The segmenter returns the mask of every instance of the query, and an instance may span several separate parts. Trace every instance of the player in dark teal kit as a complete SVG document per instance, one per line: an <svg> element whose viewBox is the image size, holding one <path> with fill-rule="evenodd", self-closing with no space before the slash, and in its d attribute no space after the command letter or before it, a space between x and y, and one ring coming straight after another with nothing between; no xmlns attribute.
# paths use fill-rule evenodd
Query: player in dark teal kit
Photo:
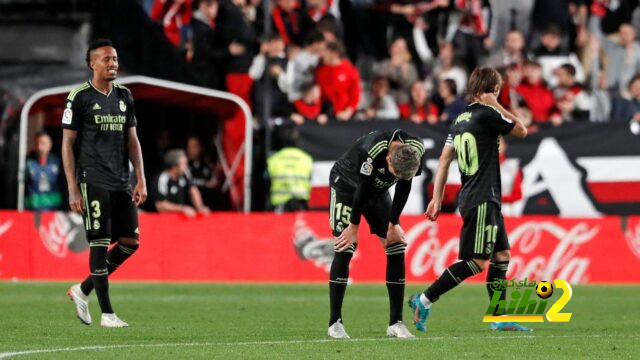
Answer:
<svg viewBox="0 0 640 360"><path fill-rule="evenodd" d="M430 220L435 221L439 214L450 163L456 157L461 176L462 184L458 199L460 212L463 219L459 248L459 257L460 261L448 267L440 277L424 293L413 295L408 302L414 313L414 322L418 331L426 331L426 319L429 315L431 305L442 295L464 281L467 278L479 273L488 265L487 280L487 290L491 299L494 290L490 285L496 279L505 280L510 258L510 248L500 209L501 205L501 186L498 147L499 137L509 134L522 139L527 135L527 131L521 120L503 108L496 100L503 81L499 73L493 68L476 68L471 75L467 89L468 99L471 103L454 121L442 152L435 181L434 194L425 214ZM516 323L498 322L492 324L492 330L506 330L527 331L531 330ZM501 296L506 298L506 291L502 291Z"/></svg>
<svg viewBox="0 0 640 360"><path fill-rule="evenodd" d="M128 327L126 323L115 315L109 299L108 276L138 249L139 230L136 206L145 201L147 194L140 143L137 137L134 104L131 92L125 87L114 83L118 68L117 52L109 40L101 39L90 44L86 59L93 72L93 78L71 91L65 103L62 121L63 132L62 155L69 192L69 202L71 210L82 214L90 250L90 274L82 283L72 286L68 291L68 295L75 304L77 317L85 324L92 324L88 306L88 295L95 288L102 314L101 323L102 327ZM131 190L129 171L130 159L137 179L135 189ZM115 245L107 252L110 243Z"/></svg>
<svg viewBox="0 0 640 360"><path fill-rule="evenodd" d="M408 198L413 177L420 175L425 151L422 140L401 130L397 129L392 131L375 131L358 139L351 147L334 165L330 174L331 197L330 206L330 225L336 240L334 257L330 271L330 317L328 335L334 338L348 338L342 322L342 304L347 286L350 260L357 246L357 234L361 216L365 217L371 232L381 239L387 255L386 279L390 305L390 319L387 331L388 336L404 338L414 337L408 330L402 320L402 310L405 282L404 258L406 246L403 231L399 223L399 218ZM394 197L392 201L387 189L396 184Z"/></svg>

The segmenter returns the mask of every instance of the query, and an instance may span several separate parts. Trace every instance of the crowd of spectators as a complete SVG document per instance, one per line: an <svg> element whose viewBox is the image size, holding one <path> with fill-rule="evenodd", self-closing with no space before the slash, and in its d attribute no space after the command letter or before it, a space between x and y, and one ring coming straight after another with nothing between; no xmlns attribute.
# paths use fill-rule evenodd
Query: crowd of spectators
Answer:
<svg viewBox="0 0 640 360"><path fill-rule="evenodd" d="M546 123L557 126L574 121L627 121L640 118L637 111L640 88L640 45L635 37L640 25L640 6L631 0L271 0L267 17L263 0L155 0L150 7L150 17L162 24L168 39L192 66L204 86L237 93L251 105L257 119L272 117L290 118L294 123L381 119L402 119L430 125L451 122L465 106L463 97L467 76L477 66L491 66L500 70L505 80L500 103L531 120L531 125Z"/></svg>

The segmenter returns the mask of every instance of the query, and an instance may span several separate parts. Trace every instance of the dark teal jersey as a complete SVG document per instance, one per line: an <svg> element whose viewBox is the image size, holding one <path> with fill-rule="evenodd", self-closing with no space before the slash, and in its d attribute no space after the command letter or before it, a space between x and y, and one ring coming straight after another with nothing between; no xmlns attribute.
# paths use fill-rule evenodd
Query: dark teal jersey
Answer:
<svg viewBox="0 0 640 360"><path fill-rule="evenodd" d="M501 205L501 184L498 145L499 136L508 134L515 126L514 122L506 118L493 107L478 103L474 103L467 106L465 110L453 121L445 146L454 146L457 155L458 165L461 177L462 186L458 196L459 207L461 212L472 208L482 203L489 201Z"/></svg>
<svg viewBox="0 0 640 360"><path fill-rule="evenodd" d="M107 94L98 90L88 81L71 91L66 101L62 121L62 128L78 131L74 152L76 160L77 182L87 182L99 187L109 190L125 190L130 188L128 140L128 129L137 125L134 108L134 102L130 90L123 86L114 83L112 90Z"/></svg>
<svg viewBox="0 0 640 360"><path fill-rule="evenodd" d="M425 150L422 140L399 129L394 130L377 130L359 138L339 160L333 166L330 184L339 191L346 192L353 192L360 181L369 181L368 188L375 193L370 195L383 194L397 182L397 178L389 172L386 159L388 152L388 147L391 141L397 140L415 147L421 157L421 163L424 164L424 156ZM417 171L416 176L421 175L422 165Z"/></svg>

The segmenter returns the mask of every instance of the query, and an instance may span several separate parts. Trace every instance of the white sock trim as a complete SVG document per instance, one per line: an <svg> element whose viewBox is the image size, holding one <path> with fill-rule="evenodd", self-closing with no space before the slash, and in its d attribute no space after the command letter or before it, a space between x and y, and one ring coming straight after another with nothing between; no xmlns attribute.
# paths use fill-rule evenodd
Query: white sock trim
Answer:
<svg viewBox="0 0 640 360"><path fill-rule="evenodd" d="M427 308L430 308L430 306L432 303L426 296L424 293L422 293L419 299L422 304Z"/></svg>

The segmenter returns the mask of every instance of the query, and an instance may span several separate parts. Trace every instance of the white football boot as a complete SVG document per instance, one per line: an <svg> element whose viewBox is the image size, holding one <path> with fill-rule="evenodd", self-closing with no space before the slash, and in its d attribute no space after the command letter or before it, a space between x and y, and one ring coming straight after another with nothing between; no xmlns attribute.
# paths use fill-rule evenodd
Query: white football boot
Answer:
<svg viewBox="0 0 640 360"><path fill-rule="evenodd" d="M118 316L114 313L108 314L110 313L103 313L101 319L101 325L102 327L111 328L119 328L128 327L128 324L117 317Z"/></svg>
<svg viewBox="0 0 640 360"><path fill-rule="evenodd" d="M80 284L75 284L68 289L67 294L72 302L74 302L76 306L76 313L77 317L83 324L88 325L92 324L92 319L89 311L88 302L88 296L81 291Z"/></svg>
<svg viewBox="0 0 640 360"><path fill-rule="evenodd" d="M415 338L415 335L411 334L404 323L402 321L398 321L396 324L388 326L387 331L387 337L408 338Z"/></svg>
<svg viewBox="0 0 640 360"><path fill-rule="evenodd" d="M349 339L350 337L346 332L346 331L343 324L342 323L341 319L338 319L335 323L328 328L328 336L332 338L339 339Z"/></svg>

